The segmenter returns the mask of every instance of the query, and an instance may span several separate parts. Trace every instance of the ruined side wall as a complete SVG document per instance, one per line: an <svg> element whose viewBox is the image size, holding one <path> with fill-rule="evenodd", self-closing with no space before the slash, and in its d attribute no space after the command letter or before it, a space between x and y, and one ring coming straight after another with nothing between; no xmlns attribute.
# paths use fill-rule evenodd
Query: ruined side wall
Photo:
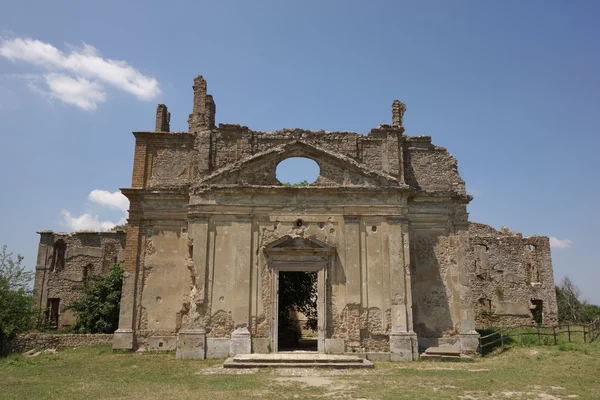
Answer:
<svg viewBox="0 0 600 400"><path fill-rule="evenodd" d="M470 223L469 269L472 301L476 308L476 321L479 326L521 324L531 324L536 322L535 313L536 301L542 300L541 324L552 324L557 322L557 311L549 239L541 236L523 237L520 233L512 232L505 228L498 231L484 224Z"/></svg>
<svg viewBox="0 0 600 400"><path fill-rule="evenodd" d="M48 299L60 299L58 326L65 326L75 323L74 314L64 309L81 296L81 291L86 281L97 275L103 275L113 263L123 261L123 250L125 246L125 232L81 232L68 234L49 231L43 231L40 238L34 287L36 299L36 305L41 310L45 310L48 304ZM59 240L64 244L64 253L60 257L57 253Z"/></svg>
<svg viewBox="0 0 600 400"><path fill-rule="evenodd" d="M443 147L432 145L430 136L416 136L407 138L405 149L405 173L406 183L417 189L430 192L441 191L451 191L461 195L466 195L465 183L459 175L457 163L456 159Z"/></svg>

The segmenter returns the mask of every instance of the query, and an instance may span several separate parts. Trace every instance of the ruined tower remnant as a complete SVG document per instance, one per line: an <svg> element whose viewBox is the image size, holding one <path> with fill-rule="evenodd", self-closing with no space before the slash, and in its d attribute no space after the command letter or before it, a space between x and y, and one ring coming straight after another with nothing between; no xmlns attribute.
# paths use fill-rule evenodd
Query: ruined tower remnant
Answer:
<svg viewBox="0 0 600 400"><path fill-rule="evenodd" d="M403 118L404 114L406 111L406 105L398 100L394 100L393 104L392 105L392 126L397 127L403 127Z"/></svg>
<svg viewBox="0 0 600 400"><path fill-rule="evenodd" d="M326 353L360 353L380 359L415 360L421 351L431 346L448 346L469 354L478 348L477 323L555 323L557 312L549 239L542 236L524 237L520 234L468 221L467 204L472 200L459 173L456 159L428 136L407 136L402 122L407 107L397 99L392 106L392 125L382 124L366 134L286 129L270 132L254 131L238 124L215 124L215 106L201 75L194 80L194 107L189 119L189 132L169 132L169 116L166 106L158 106L156 131L134 132L136 142L131 187L121 191L130 201L125 248L122 252L112 236L41 234L36 281L40 306L47 306L61 326L60 307L71 299L62 294L70 281L80 285L90 273L100 271L107 259L123 258L125 268L118 330L114 334L114 349L175 350L179 358L224 357L228 354L278 352L294 341L284 339L289 326L279 319L280 274L307 272L316 279L316 336L313 349ZM319 164L319 177L307 186L288 186L276 179L277 164L293 157L307 157Z"/></svg>
<svg viewBox="0 0 600 400"><path fill-rule="evenodd" d="M207 93L207 82L200 74L194 81L193 90L194 94L193 105L193 111L188 120L189 128L189 133L198 133L205 130L213 129L215 126L215 120L216 106L212 96Z"/></svg>
<svg viewBox="0 0 600 400"><path fill-rule="evenodd" d="M157 107L156 116L156 125L155 132L170 132L170 118L171 114L168 111L167 106L163 104L159 104Z"/></svg>

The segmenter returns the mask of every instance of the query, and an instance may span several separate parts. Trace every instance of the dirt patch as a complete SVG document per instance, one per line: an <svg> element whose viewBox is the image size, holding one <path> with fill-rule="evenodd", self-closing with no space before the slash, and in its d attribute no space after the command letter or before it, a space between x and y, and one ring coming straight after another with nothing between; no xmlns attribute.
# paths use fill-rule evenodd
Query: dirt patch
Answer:
<svg viewBox="0 0 600 400"><path fill-rule="evenodd" d="M280 377L272 379L279 384L291 384L298 383L305 386L311 387L322 388L326 390L325 396L339 398L349 394L350 391L356 387L343 382L335 381L329 377L321 376L304 376L302 377Z"/></svg>

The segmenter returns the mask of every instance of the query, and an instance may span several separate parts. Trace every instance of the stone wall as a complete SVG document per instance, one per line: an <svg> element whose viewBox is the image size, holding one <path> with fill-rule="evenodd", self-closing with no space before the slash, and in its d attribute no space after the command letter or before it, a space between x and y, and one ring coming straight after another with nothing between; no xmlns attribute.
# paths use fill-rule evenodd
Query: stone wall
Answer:
<svg viewBox="0 0 600 400"><path fill-rule="evenodd" d="M548 237L538 236L523 237L522 234L503 228L499 231L487 225L476 223L470 223L470 243L468 261L471 292L471 301L476 307L476 321L479 326L541 323L546 324L557 323L557 307L549 241Z"/></svg>
<svg viewBox="0 0 600 400"><path fill-rule="evenodd" d="M113 263L124 261L125 231L105 232L80 232L68 234L49 231L41 231L36 265L34 291L36 300L34 305L46 313L50 324L59 327L72 325L75 321L75 316L65 308L81 297L83 287L93 276L105 274Z"/></svg>
<svg viewBox="0 0 600 400"><path fill-rule="evenodd" d="M36 333L17 335L9 344L9 348L10 352L24 352L33 349L62 349L67 348L82 347L101 344L111 344L113 339L113 334L58 334Z"/></svg>

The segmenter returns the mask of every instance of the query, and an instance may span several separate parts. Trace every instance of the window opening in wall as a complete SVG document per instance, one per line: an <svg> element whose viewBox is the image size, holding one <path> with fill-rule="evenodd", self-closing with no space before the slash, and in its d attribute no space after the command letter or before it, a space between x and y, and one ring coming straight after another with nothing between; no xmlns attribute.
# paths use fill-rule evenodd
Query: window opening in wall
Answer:
<svg viewBox="0 0 600 400"><path fill-rule="evenodd" d="M530 302L531 304L530 309L532 317L537 324L542 324L543 318L543 301L538 299L531 299Z"/></svg>
<svg viewBox="0 0 600 400"><path fill-rule="evenodd" d="M491 314L492 312L492 303L490 299L482 298L481 297L478 301L480 311Z"/></svg>
<svg viewBox="0 0 600 400"><path fill-rule="evenodd" d="M528 247L530 251L530 252L534 252L535 250L535 245L531 244L529 244Z"/></svg>
<svg viewBox="0 0 600 400"><path fill-rule="evenodd" d="M296 187L307 186L315 182L320 174L320 167L314 160L303 157L292 157L284 160L279 163L276 168L276 177L282 185Z"/></svg>
<svg viewBox="0 0 600 400"><path fill-rule="evenodd" d="M60 270L64 268L65 264L65 260L66 244L62 239L59 239L54 245L53 259L52 266L55 272Z"/></svg>
<svg viewBox="0 0 600 400"><path fill-rule="evenodd" d="M538 283L540 282L539 278L540 280L539 270L535 264L528 263L527 266L527 282L530 283Z"/></svg>
<svg viewBox="0 0 600 400"><path fill-rule="evenodd" d="M85 266L83 270L83 281L86 285L88 283L93 274L93 265L91 264L89 264Z"/></svg>
<svg viewBox="0 0 600 400"><path fill-rule="evenodd" d="M60 298L49 298L47 301L46 319L49 326L54 327L58 327L59 319L59 312Z"/></svg>
<svg viewBox="0 0 600 400"><path fill-rule="evenodd" d="M281 271L279 275L279 288L278 292L279 300L278 333L278 351L291 351L295 350L314 351L318 350L317 317L317 272L293 271L295 272Z"/></svg>
<svg viewBox="0 0 600 400"><path fill-rule="evenodd" d="M297 219L296 222L296 227L302 227L304 223L305 222L301 219Z"/></svg>

